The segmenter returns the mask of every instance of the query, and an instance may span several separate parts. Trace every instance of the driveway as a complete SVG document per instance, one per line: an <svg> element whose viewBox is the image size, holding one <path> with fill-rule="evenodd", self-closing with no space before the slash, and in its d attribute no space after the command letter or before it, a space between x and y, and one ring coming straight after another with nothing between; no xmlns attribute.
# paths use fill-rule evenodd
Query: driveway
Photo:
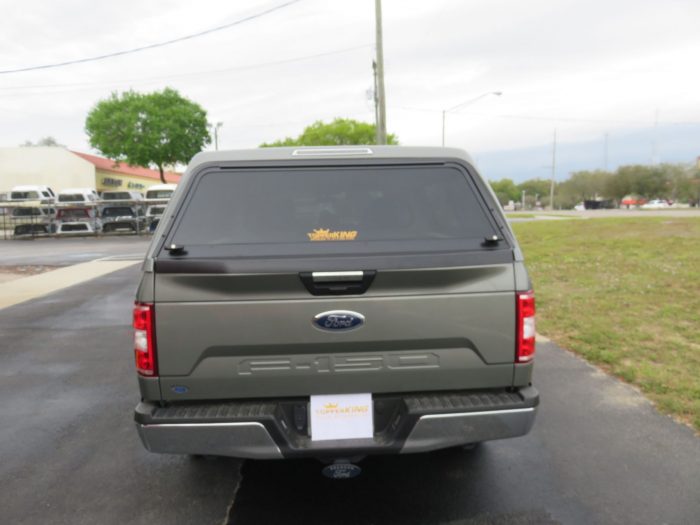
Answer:
<svg viewBox="0 0 700 525"><path fill-rule="evenodd" d="M411 456L370 458L361 463L365 471L359 479L334 482L321 477L317 461L264 462L227 459L201 460L153 455L143 450L132 424L132 409L139 399L132 359L130 317L139 266L132 266L69 288L0 310L0 481L0 512L3 523L121 524L125 523L164 524L376 523L381 524L531 524L538 523L609 524L696 524L700 510L700 441L691 430L660 414L639 393L549 342L539 344L535 383L542 395L542 405L533 432L524 438L486 444L472 452L453 451Z"/></svg>

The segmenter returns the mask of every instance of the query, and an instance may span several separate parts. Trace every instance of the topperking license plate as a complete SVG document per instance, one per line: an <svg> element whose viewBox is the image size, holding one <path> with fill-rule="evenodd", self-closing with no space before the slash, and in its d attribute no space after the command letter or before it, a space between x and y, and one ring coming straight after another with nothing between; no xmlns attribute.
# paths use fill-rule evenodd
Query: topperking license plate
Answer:
<svg viewBox="0 0 700 525"><path fill-rule="evenodd" d="M371 393L359 394L317 395L310 398L311 441L336 440L366 438L373 438L373 406Z"/></svg>

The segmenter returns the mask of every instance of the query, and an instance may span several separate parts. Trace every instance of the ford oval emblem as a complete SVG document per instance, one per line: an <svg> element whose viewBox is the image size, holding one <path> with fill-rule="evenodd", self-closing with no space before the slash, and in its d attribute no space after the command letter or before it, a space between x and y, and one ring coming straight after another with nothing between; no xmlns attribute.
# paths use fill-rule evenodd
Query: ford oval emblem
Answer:
<svg viewBox="0 0 700 525"><path fill-rule="evenodd" d="M312 321L315 326L323 330L332 331L346 331L358 328L364 324L365 320L363 315L353 311L337 310L317 314Z"/></svg>
<svg viewBox="0 0 700 525"><path fill-rule="evenodd" d="M361 472L361 467L353 464L339 462L325 466L322 470L323 475L329 478L337 480L344 479L351 479L357 477Z"/></svg>

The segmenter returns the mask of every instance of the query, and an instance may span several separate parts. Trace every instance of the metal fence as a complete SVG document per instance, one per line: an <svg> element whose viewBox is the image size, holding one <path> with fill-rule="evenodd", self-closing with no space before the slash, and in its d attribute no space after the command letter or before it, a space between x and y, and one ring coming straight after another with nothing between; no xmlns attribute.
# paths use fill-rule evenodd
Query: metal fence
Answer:
<svg viewBox="0 0 700 525"><path fill-rule="evenodd" d="M142 235L151 233L170 199L129 200L101 200L90 202L58 202L53 200L0 200L0 225L3 239L12 239L46 237L128 235Z"/></svg>

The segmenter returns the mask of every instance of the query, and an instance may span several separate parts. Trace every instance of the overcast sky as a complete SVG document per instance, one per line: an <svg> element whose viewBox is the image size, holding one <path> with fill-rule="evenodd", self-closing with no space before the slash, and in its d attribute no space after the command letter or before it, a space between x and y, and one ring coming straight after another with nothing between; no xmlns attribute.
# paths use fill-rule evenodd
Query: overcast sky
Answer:
<svg viewBox="0 0 700 525"><path fill-rule="evenodd" d="M615 135L653 128L657 109L661 125L681 127L700 122L700 3L696 0L489 0L383 0L388 127L405 145L440 145L442 110L491 91L503 91L502 97L488 96L447 117L447 145L463 147L478 155L494 151L538 146L549 143L555 126L561 142L592 141L608 133ZM373 121L374 112L366 91L372 87L372 60L374 53L374 0L303 0L259 18L209 35L163 47L101 61L30 72L0 74L0 146L11 146L50 135L74 150L91 151L83 127L88 110L113 90L153 91L169 85L207 109L211 121L222 121L221 148L255 147L262 142L299 134L306 124L339 116ZM0 0L0 71L78 59L143 46L229 23L284 3L289 0L250 0L246 1L124 0L117 2Z"/></svg>

